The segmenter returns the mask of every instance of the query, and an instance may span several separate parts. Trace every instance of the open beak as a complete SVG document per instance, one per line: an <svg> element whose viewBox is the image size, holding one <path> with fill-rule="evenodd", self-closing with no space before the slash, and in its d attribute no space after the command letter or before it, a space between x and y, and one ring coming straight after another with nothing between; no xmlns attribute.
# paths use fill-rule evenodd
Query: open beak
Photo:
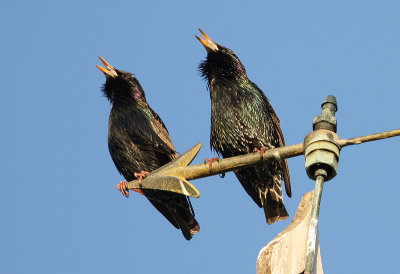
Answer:
<svg viewBox="0 0 400 274"><path fill-rule="evenodd" d="M105 68L102 67L98 65L95 66L98 68L104 73L107 78L108 76L113 78L117 76L117 73L115 69L104 59L100 56L98 56L101 61L105 67Z"/></svg>
<svg viewBox="0 0 400 274"><path fill-rule="evenodd" d="M200 38L200 37L196 35L196 37L203 45L206 48L207 52L216 51L218 51L218 47L216 43L212 41L210 37L200 29L199 30L201 34L202 34L203 38Z"/></svg>

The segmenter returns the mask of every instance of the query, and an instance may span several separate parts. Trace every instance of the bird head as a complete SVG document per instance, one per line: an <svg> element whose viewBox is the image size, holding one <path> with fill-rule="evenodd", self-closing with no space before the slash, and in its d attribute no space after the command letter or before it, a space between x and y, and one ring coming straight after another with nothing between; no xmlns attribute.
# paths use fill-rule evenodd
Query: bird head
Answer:
<svg viewBox="0 0 400 274"><path fill-rule="evenodd" d="M124 104L128 103L146 101L144 92L140 84L136 78L133 74L128 72L116 69L107 62L106 60L99 56L99 58L103 64L105 68L98 65L96 65L104 74L106 78L106 82L103 88L103 92L112 104L119 103Z"/></svg>
<svg viewBox="0 0 400 274"><path fill-rule="evenodd" d="M233 51L227 48L216 43L205 33L200 29L199 30L203 37L203 38L196 35L196 38L202 43L205 48L207 52L207 56L206 60L202 62L199 66L199 70L202 76L210 81L215 78L216 79L224 78L227 79L237 79L246 78L247 76L245 68L239 59Z"/></svg>

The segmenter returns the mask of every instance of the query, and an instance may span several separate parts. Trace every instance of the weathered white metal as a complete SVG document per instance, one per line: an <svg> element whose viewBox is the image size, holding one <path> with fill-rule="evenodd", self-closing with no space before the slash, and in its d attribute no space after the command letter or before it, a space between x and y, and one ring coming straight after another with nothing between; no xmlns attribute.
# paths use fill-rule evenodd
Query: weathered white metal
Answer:
<svg viewBox="0 0 400 274"><path fill-rule="evenodd" d="M308 232L310 224L312 203L313 201L314 191L304 194L298 208L295 216L291 224L282 232L263 248L260 252L257 259L257 274L282 274L298 274L304 272L305 268L307 245ZM314 274L322 274L323 272L318 236L318 230L316 230L316 247L314 261Z"/></svg>

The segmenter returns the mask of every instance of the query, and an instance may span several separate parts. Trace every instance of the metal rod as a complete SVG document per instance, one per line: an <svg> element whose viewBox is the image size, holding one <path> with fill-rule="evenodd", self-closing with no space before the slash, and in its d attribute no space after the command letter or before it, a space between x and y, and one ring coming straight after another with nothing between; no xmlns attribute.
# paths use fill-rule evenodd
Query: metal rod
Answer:
<svg viewBox="0 0 400 274"><path fill-rule="evenodd" d="M270 160L279 160L298 156L304 154L304 143L276 148L265 151L261 157L260 153L255 153L257 152L247 154L223 159L213 162L211 170L208 163L204 164L204 163L188 166L179 166L170 167L168 172L164 172L164 176L176 176L190 180L206 177L254 165ZM388 138L398 136L400 135L400 129L395 129L395 130L364 136L348 139L335 140L335 143L341 148L350 145L360 144L366 142ZM138 188L138 180L133 180L127 184L127 188L132 189Z"/></svg>
<svg viewBox="0 0 400 274"><path fill-rule="evenodd" d="M265 151L261 154L260 152L255 152L247 154L214 161L213 161L211 167L208 162L189 166L185 165L170 163L150 174L148 178L153 177L154 178L158 175L160 175L187 180L191 180L215 175L239 169L245 167L251 166L270 160L280 160L286 158L294 157L303 154L303 143L276 148ZM146 182L146 177L141 184L138 180L134 180L127 183L126 188L129 189L146 188L151 187ZM169 190L166 186L161 187L161 182L166 180L162 178L158 183L153 183L152 189ZM194 154L190 152L197 146L194 147L180 156L190 153L188 164L195 156L199 148L195 152Z"/></svg>
<svg viewBox="0 0 400 274"><path fill-rule="evenodd" d="M314 261L317 244L318 228L318 222L320 205L325 176L327 175L326 171L322 169L319 169L315 171L316 177L316 184L314 192L310 221L308 234L306 258L306 262L304 274L308 274L312 273L314 266Z"/></svg>
<svg viewBox="0 0 400 274"><path fill-rule="evenodd" d="M342 147L350 145L354 145L377 140L398 136L400 135L400 129L394 129L396 130L387 131L379 133L363 136L353 138L349 139L342 139L337 142L340 147Z"/></svg>
<svg viewBox="0 0 400 274"><path fill-rule="evenodd" d="M185 167L180 167L179 173L184 174L184 177L190 180L201 178L218 174L253 165L265 161L273 159L274 160L279 160L285 158L295 157L303 154L303 143L277 148L265 151L261 160L260 153L254 153L222 159L218 161L213 162L211 172L208 164L198 164ZM338 140L338 145L341 147L358 144L366 142L388 138L398 136L400 135L400 129L380 133L348 139L344 139Z"/></svg>
<svg viewBox="0 0 400 274"><path fill-rule="evenodd" d="M253 165L265 161L273 159L278 160L285 158L295 157L303 154L304 143L277 148L265 151L261 160L259 153L254 153L222 159L212 163L212 170L210 171L208 164L198 164L185 167L180 167L179 173L184 174L184 177L190 180L201 178L218 174ZM349 145L353 145L398 136L400 135L400 129L394 129L396 130L387 131L375 134L357 137L349 139L342 139L337 141L337 143L341 148Z"/></svg>
<svg viewBox="0 0 400 274"><path fill-rule="evenodd" d="M187 180L191 180L210 176L226 172L235 170L241 168L254 165L261 162L269 160L281 160L281 159L294 157L303 154L303 143L282 147L277 148L265 151L264 152L261 158L260 152L258 152L222 159L212 163L211 171L208 163L205 163L182 167L177 168L176 172L183 175Z"/></svg>

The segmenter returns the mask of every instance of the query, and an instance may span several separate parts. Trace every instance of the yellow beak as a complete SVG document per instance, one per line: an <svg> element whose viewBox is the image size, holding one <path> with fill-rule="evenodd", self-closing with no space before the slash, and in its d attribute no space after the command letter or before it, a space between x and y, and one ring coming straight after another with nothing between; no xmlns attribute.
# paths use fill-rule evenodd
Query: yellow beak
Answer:
<svg viewBox="0 0 400 274"><path fill-rule="evenodd" d="M101 61L105 67L105 68L102 67L98 65L95 66L98 68L104 73L106 77L108 76L113 77L113 78L117 76L117 73L115 69L104 59L100 56L98 56Z"/></svg>
<svg viewBox="0 0 400 274"><path fill-rule="evenodd" d="M199 30L201 34L202 34L203 38L200 38L200 37L196 35L196 37L203 45L206 48L207 52L214 51L218 51L218 47L216 43L212 41L210 37L204 32L200 29Z"/></svg>

